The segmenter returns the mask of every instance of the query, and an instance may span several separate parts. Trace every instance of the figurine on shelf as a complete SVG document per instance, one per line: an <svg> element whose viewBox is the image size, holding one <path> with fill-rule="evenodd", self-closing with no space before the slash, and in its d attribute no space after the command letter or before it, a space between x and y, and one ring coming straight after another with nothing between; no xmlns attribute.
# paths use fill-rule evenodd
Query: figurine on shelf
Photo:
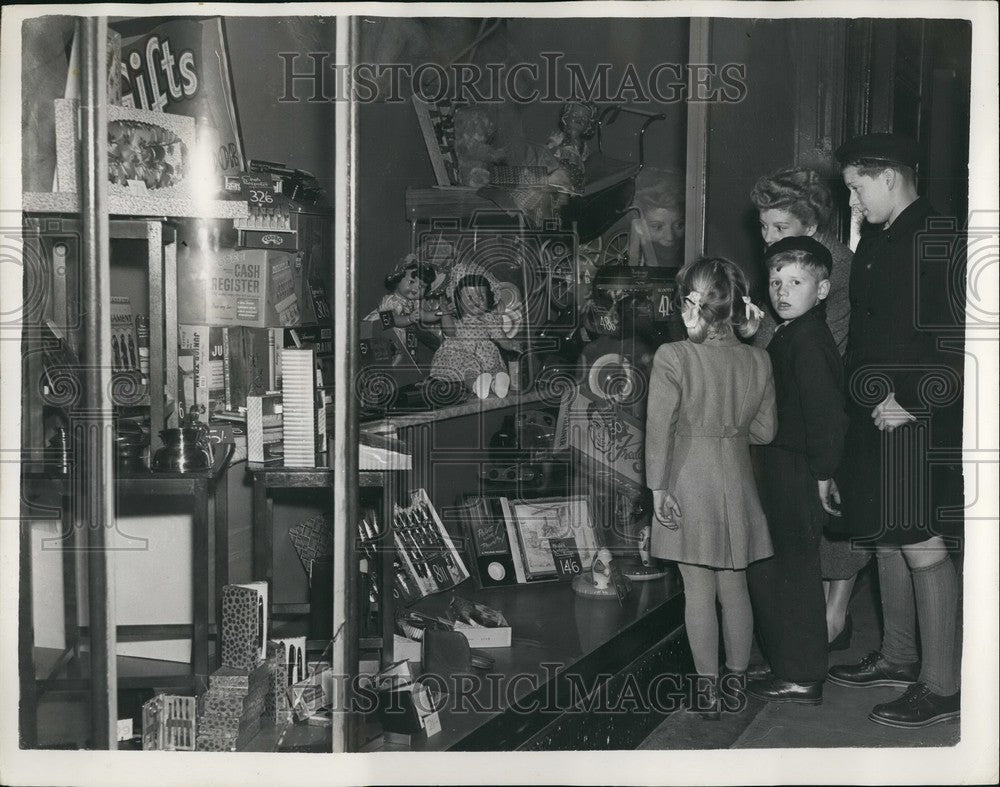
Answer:
<svg viewBox="0 0 1000 787"><path fill-rule="evenodd" d="M488 185L490 180L489 166L505 160L507 154L506 149L497 145L497 128L489 114L483 109L473 107L459 109L455 115L455 148L458 161L461 184L478 188Z"/></svg>
<svg viewBox="0 0 1000 787"><path fill-rule="evenodd" d="M412 326L434 334L438 330L435 324L441 321L436 300L427 297L436 274L432 266L419 261L416 255L409 254L401 260L383 282L388 292L381 300L378 307L364 318L368 322L381 322L385 329L393 329L398 339L400 348L406 347L406 329ZM402 353L398 352L393 364L400 362Z"/></svg>
<svg viewBox="0 0 1000 787"><path fill-rule="evenodd" d="M550 184L557 187L567 187L574 192L582 192L585 181L585 163L591 152L587 141L596 133L598 118L598 108L592 101L573 100L564 104L561 111L559 123L559 131L550 136L547 146L551 153L559 163L559 168L549 176Z"/></svg>
<svg viewBox="0 0 1000 787"><path fill-rule="evenodd" d="M489 282L483 275L471 274L464 277L455 285L452 310L441 315L441 326L445 339L434 355L431 372L433 378L466 383L481 400L487 398L491 391L501 398L506 397L510 387L510 379L505 362L500 353L500 348L514 350L518 344L504 333L503 317Z"/></svg>
<svg viewBox="0 0 1000 787"><path fill-rule="evenodd" d="M610 550L604 546L597 551L590 571L575 576L572 582L573 591L581 597L593 599L619 599L619 594L627 594L630 588L630 582L619 573L617 583L612 565L614 559Z"/></svg>
<svg viewBox="0 0 1000 787"><path fill-rule="evenodd" d="M596 555L592 568L592 578L595 589L601 591L606 591L611 589L611 570L610 566L612 559L611 551L606 548L601 548Z"/></svg>

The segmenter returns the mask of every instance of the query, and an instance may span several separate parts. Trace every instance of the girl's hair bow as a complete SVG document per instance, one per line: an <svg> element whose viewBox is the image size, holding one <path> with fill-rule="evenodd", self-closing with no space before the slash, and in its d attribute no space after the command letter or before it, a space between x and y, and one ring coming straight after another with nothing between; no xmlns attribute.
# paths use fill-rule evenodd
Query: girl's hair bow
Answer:
<svg viewBox="0 0 1000 787"><path fill-rule="evenodd" d="M764 313L762 309L752 302L751 298L748 296L742 296L742 299L745 305L745 311L746 321L749 322L754 318L759 320L764 317Z"/></svg>
<svg viewBox="0 0 1000 787"><path fill-rule="evenodd" d="M694 329L698 324L700 317L702 294L696 290L690 292L684 299L688 306L682 310L682 319L687 329Z"/></svg>

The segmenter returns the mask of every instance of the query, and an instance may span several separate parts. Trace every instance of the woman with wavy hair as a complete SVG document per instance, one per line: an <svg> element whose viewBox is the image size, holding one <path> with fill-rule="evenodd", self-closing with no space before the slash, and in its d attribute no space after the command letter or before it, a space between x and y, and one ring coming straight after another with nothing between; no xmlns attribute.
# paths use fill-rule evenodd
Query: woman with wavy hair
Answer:
<svg viewBox="0 0 1000 787"><path fill-rule="evenodd" d="M767 247L784 238L794 236L812 236L829 249L832 259L831 287L826 302L826 320L842 358L846 350L850 313L849 286L852 252L836 238L830 226L834 203L831 192L816 171L805 168L786 168L758 179L749 197L759 212L761 234ZM852 624L848 609L857 574L869 561L870 553L852 549L848 540L832 540L825 535L821 544L821 559L827 603L826 611L829 648L834 650L846 649L850 644ZM777 323L768 309L754 341L757 346L766 347L774 333Z"/></svg>

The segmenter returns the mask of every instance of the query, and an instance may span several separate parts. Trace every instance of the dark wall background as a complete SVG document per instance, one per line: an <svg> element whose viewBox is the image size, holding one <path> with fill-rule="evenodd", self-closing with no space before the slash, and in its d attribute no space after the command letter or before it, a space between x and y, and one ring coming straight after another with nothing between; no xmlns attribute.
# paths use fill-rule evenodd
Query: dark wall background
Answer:
<svg viewBox="0 0 1000 787"><path fill-rule="evenodd" d="M714 19L711 32L711 58L717 61L744 63L747 68L747 93L743 102L732 104L711 104L709 110L708 165L707 169L705 250L708 255L726 257L741 265L749 274L755 274L763 245L759 231L758 217L748 197L753 185L761 175L793 163L795 139L795 90L790 74L794 68L788 43L790 22L783 20Z"/></svg>
<svg viewBox="0 0 1000 787"><path fill-rule="evenodd" d="M830 185L846 229L847 195L831 153L847 138L857 133L896 131L916 137L924 150L917 184L939 210L964 217L967 203L971 26L965 20L763 20L722 18L711 21L710 60L747 64L747 96L738 104L710 104L706 204L705 253L730 257L757 278L763 245L749 194L757 177L809 157ZM814 116L815 85L824 80L831 86L829 116L821 121ZM796 151L796 140L812 134L829 134L827 156L816 150ZM842 85L838 90L837 71L846 67ZM843 50L826 43L832 40L843 41Z"/></svg>
<svg viewBox="0 0 1000 787"><path fill-rule="evenodd" d="M361 104L359 115L359 216L360 313L364 314L376 307L385 291L381 280L410 249L410 228L404 216L404 191L406 187L431 187L436 182L411 102ZM658 63L687 63L688 20L684 19L512 19L503 21L488 38L478 44L473 62L536 63L543 68L542 52L559 52L566 62L580 63L588 74L599 62L611 64L611 73L619 79L626 64L632 63L642 78ZM375 62L449 62L474 40L480 27L465 20L404 20L368 19L361 23L363 57ZM641 105L643 109L666 113L667 119L652 126L647 134L646 163L684 170L687 108L683 103L656 104ZM500 111L503 123L533 142L543 144L558 125L560 103L539 103L523 105L506 104ZM609 133L605 150L616 157L631 158L636 154L633 126L625 119Z"/></svg>
<svg viewBox="0 0 1000 787"><path fill-rule="evenodd" d="M312 91L301 82L295 84L296 92L303 100L281 103L278 99L285 94L285 65L278 52L300 53L295 65L297 73L311 71L312 64L305 54L311 52L330 52L329 64L335 60L335 19L327 17L282 18L278 17L230 17L225 20L225 28L246 157L276 161L314 173L332 197L334 170L334 102L307 102Z"/></svg>
<svg viewBox="0 0 1000 787"><path fill-rule="evenodd" d="M333 200L335 161L334 126L334 102L308 102L312 90L299 81L295 92L304 99L287 103L278 100L285 95L285 65L278 52L300 53L295 66L297 72L311 71L311 62L305 55L310 52L330 52L329 63L335 60L335 19L327 17L229 17L224 20L236 100L246 157L279 162L313 173ZM315 515L333 502L316 493L276 495L274 510L274 595L278 603L295 603L308 601L308 579L287 535L288 529L304 519ZM231 574L239 581L250 580L251 547L250 542L251 492L243 465L234 468L230 477ZM332 281L333 259L332 249L328 261L328 281Z"/></svg>

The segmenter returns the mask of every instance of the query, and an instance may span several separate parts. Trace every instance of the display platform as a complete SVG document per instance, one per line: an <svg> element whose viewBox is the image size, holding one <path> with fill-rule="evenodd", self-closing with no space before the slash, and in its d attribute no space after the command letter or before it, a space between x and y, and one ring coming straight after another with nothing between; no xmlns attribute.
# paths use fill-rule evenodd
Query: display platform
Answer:
<svg viewBox="0 0 1000 787"><path fill-rule="evenodd" d="M642 734L634 729L646 721L628 713L581 713L573 707L595 686L607 682L610 697L615 693L614 683L624 674L641 669L652 658L660 671L673 659L678 673L688 669L686 647L673 645L683 641L683 595L677 571L670 571L664 579L637 584L622 605L576 595L569 582L476 591L459 589L459 594L503 612L513 631L512 646L486 650L496 663L489 672L477 671L470 675L436 676L433 681L445 680L450 693L440 714L441 732L431 737L415 736L409 748L421 751L504 751L535 748L535 742L544 739L550 748L586 748L574 743L590 729L610 724L619 730L602 736L610 742ZM426 614L443 615L451 594L441 594L418 601L412 608ZM380 750L407 750L404 746L385 743ZM664 717L646 714L658 722Z"/></svg>

